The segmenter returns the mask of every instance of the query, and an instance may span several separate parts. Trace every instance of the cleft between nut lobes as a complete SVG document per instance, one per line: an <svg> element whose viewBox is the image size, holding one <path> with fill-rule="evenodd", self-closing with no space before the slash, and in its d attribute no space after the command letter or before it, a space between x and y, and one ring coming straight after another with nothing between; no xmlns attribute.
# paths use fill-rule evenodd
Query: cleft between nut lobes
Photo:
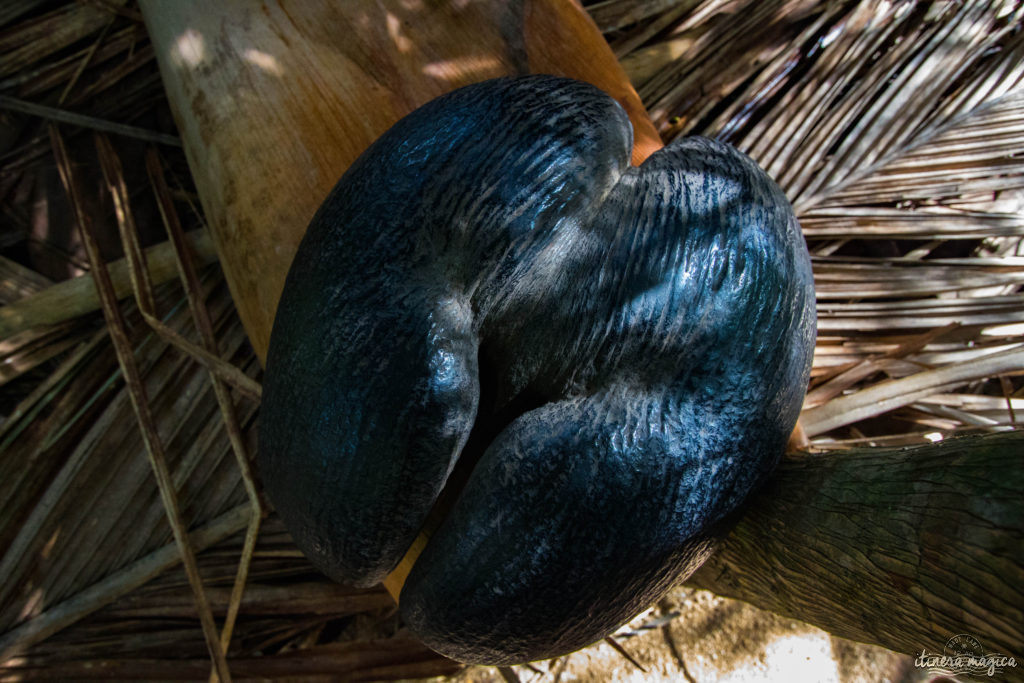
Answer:
<svg viewBox="0 0 1024 683"><path fill-rule="evenodd" d="M259 455L265 488L300 548L327 576L352 585L373 585L392 570L412 543L460 457L475 463L453 505L414 565L401 594L400 607L408 626L431 648L467 663L509 664L564 654L604 637L699 566L744 500L775 466L796 420L808 377L816 324L809 256L785 196L754 162L727 145L700 138L684 138L655 153L640 167L629 167L632 130L619 104L591 85L558 77L532 76L473 84L434 100L398 122L351 166L314 217L290 270L273 327L264 386Z"/></svg>

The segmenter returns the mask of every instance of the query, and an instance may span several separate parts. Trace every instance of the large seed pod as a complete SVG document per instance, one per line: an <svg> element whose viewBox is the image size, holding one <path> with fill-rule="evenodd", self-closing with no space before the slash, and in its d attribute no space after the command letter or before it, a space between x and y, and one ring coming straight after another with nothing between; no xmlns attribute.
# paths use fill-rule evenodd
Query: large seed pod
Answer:
<svg viewBox="0 0 1024 683"><path fill-rule="evenodd" d="M808 257L793 213L781 191L751 160L726 145L695 137L671 144L637 167L630 167L631 128L621 107L592 85L555 77L535 76L478 83L433 101L397 123L348 170L314 218L289 273L271 337L261 421L260 464L267 491L302 550L329 576L358 586L376 583L392 570L411 544L460 457L478 461L454 505L414 566L399 601L407 623L432 648L462 661L501 664L560 655L601 638L700 565L730 516L776 464L800 409L814 343L814 297Z"/></svg>

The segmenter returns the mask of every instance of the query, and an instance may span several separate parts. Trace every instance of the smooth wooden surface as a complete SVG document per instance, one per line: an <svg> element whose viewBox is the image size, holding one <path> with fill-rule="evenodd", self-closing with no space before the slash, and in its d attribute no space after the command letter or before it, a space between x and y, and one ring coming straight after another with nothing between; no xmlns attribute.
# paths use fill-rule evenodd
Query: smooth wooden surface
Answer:
<svg viewBox="0 0 1024 683"><path fill-rule="evenodd" d="M284 0L277 2L175 0L142 0L141 6L214 241L242 321L259 358L264 359L278 298L292 257L314 211L345 169L373 140L409 111L441 94L470 83L505 75L548 73L590 81L619 100L630 115L635 131L634 164L662 145L632 86L593 21L571 0L479 0L445 3L387 0L380 2Z"/></svg>

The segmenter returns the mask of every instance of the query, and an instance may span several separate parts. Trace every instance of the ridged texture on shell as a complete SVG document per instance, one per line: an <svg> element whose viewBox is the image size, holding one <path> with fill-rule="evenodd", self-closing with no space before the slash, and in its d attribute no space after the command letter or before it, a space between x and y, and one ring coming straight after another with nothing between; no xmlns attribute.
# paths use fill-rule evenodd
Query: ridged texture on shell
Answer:
<svg viewBox="0 0 1024 683"><path fill-rule="evenodd" d="M260 465L267 490L302 550L329 576L356 585L374 584L395 567L421 526L475 425L491 425L466 487L416 563L400 597L403 617L428 646L461 661L502 664L560 655L598 639L656 599L706 557L728 517L776 464L800 408L814 342L813 284L799 227L783 194L751 160L726 145L699 138L681 140L652 155L639 169L628 166L631 128L619 105L594 87L567 79L534 76L475 84L433 101L396 124L349 169L313 220L289 274L270 343L261 420Z"/></svg>

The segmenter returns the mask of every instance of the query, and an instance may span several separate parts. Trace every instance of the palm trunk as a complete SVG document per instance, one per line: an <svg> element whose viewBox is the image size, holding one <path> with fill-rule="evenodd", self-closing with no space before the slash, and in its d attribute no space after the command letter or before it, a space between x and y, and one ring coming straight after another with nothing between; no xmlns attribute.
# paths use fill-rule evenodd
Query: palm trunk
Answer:
<svg viewBox="0 0 1024 683"><path fill-rule="evenodd" d="M1024 474L1024 432L955 439L919 448L875 448L787 459L769 485L761 491L718 552L689 580L689 584L818 626L833 634L911 654L939 651L950 637L965 632L975 637L987 650L1019 657L1024 653Z"/></svg>

